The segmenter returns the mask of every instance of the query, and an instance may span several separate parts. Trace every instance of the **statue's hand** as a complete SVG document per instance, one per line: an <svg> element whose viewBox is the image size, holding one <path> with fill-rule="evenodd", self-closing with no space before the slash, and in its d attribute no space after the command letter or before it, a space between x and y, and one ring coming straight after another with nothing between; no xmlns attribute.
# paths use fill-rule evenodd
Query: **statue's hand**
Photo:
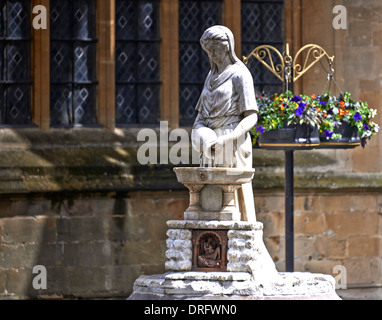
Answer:
<svg viewBox="0 0 382 320"><path fill-rule="evenodd" d="M217 152L221 151L228 143L232 143L232 140L230 136L228 135L222 135L224 136L219 136L212 145L211 147Z"/></svg>

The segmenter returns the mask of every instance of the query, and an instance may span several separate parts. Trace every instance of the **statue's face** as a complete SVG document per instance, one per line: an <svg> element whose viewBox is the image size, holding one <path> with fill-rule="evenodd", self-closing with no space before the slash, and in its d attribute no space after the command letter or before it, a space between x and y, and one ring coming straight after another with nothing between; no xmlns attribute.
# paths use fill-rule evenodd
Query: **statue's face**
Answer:
<svg viewBox="0 0 382 320"><path fill-rule="evenodd" d="M229 48L228 45L228 41L211 40L205 45L205 50L212 61L217 64L221 63L224 60L228 53Z"/></svg>

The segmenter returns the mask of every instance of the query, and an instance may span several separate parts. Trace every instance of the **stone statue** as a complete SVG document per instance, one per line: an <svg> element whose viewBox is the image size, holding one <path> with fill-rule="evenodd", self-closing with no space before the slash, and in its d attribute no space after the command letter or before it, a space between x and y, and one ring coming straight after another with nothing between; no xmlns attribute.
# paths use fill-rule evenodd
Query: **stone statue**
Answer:
<svg viewBox="0 0 382 320"><path fill-rule="evenodd" d="M253 194L251 182L255 171L252 167L252 146L249 130L256 125L258 109L255 98L253 80L249 71L237 57L234 52L234 39L231 31L224 26L215 26L206 30L201 39L201 45L208 55L211 63L211 69L205 81L204 87L196 107L198 113L192 131L192 145L201 153L200 167L182 167L174 168L178 181L189 189L190 203L184 214L184 220L168 220L166 261L165 267L169 272L159 275L142 275L134 282L134 291L129 299L206 299L318 299L322 298L337 299L333 277L320 274L316 275L307 273L279 273L263 242L263 224L256 221Z"/></svg>
<svg viewBox="0 0 382 320"><path fill-rule="evenodd" d="M205 81L203 90L196 106L198 113L194 123L191 137L193 147L201 153L200 165L204 167L223 167L252 169L252 144L249 132L256 124L258 109L255 97L253 79L248 69L237 57L234 51L234 38L232 32L226 27L217 25L206 30L200 40L202 47L208 55L211 65L211 69ZM238 201L243 220L251 222L256 221L252 186L252 182L244 184L237 192Z"/></svg>

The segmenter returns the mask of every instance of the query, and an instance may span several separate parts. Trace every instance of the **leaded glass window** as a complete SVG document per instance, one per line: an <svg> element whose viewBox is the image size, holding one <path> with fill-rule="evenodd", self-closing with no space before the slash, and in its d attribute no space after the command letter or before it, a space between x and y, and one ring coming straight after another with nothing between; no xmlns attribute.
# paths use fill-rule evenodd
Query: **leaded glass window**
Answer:
<svg viewBox="0 0 382 320"><path fill-rule="evenodd" d="M31 84L30 51L31 41L30 0L26 0L10 1L0 0L0 48L1 52L0 57L0 124L19 125L17 124L25 125L31 123Z"/></svg>
<svg viewBox="0 0 382 320"><path fill-rule="evenodd" d="M272 45L282 52L284 40L282 24L283 14L283 10L284 0L242 0L241 7L242 55L247 55L258 46L264 44ZM248 67L253 76L256 90L261 93L262 92L269 94L283 91L282 82L277 78L256 59L252 57L249 60Z"/></svg>
<svg viewBox="0 0 382 320"><path fill-rule="evenodd" d="M200 39L203 33L207 28L218 24L222 24L222 7L223 1L199 1L179 0L179 70L180 90L179 94L180 100L180 126L188 126L192 125L196 116L195 107L203 87L204 81L210 69L210 63L207 55L200 46Z"/></svg>
<svg viewBox="0 0 382 320"><path fill-rule="evenodd" d="M96 31L96 0L50 0L50 28L51 33L50 64L51 87L50 110L50 122L52 126L92 125L96 124Z"/></svg>
<svg viewBox="0 0 382 320"><path fill-rule="evenodd" d="M160 116L159 106L160 96L160 49L159 0L155 1L143 1L116 0L116 124L120 126L136 124L159 124Z"/></svg>

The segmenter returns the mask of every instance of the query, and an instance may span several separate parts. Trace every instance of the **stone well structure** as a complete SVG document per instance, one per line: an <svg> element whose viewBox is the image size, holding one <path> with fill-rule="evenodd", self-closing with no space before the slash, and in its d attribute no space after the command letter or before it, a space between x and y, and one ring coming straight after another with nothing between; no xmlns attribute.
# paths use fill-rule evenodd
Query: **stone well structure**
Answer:
<svg viewBox="0 0 382 320"><path fill-rule="evenodd" d="M160 275L142 275L135 281L134 291L128 299L278 299L339 299L335 292L334 278L329 275L305 273L278 273L272 260L263 242L263 225L259 222L252 223L240 220L240 212L235 191L253 178L254 170L244 170L236 168L174 168L178 180L190 189L190 204L184 215L185 219L168 221L166 261L165 266L168 272Z"/></svg>

